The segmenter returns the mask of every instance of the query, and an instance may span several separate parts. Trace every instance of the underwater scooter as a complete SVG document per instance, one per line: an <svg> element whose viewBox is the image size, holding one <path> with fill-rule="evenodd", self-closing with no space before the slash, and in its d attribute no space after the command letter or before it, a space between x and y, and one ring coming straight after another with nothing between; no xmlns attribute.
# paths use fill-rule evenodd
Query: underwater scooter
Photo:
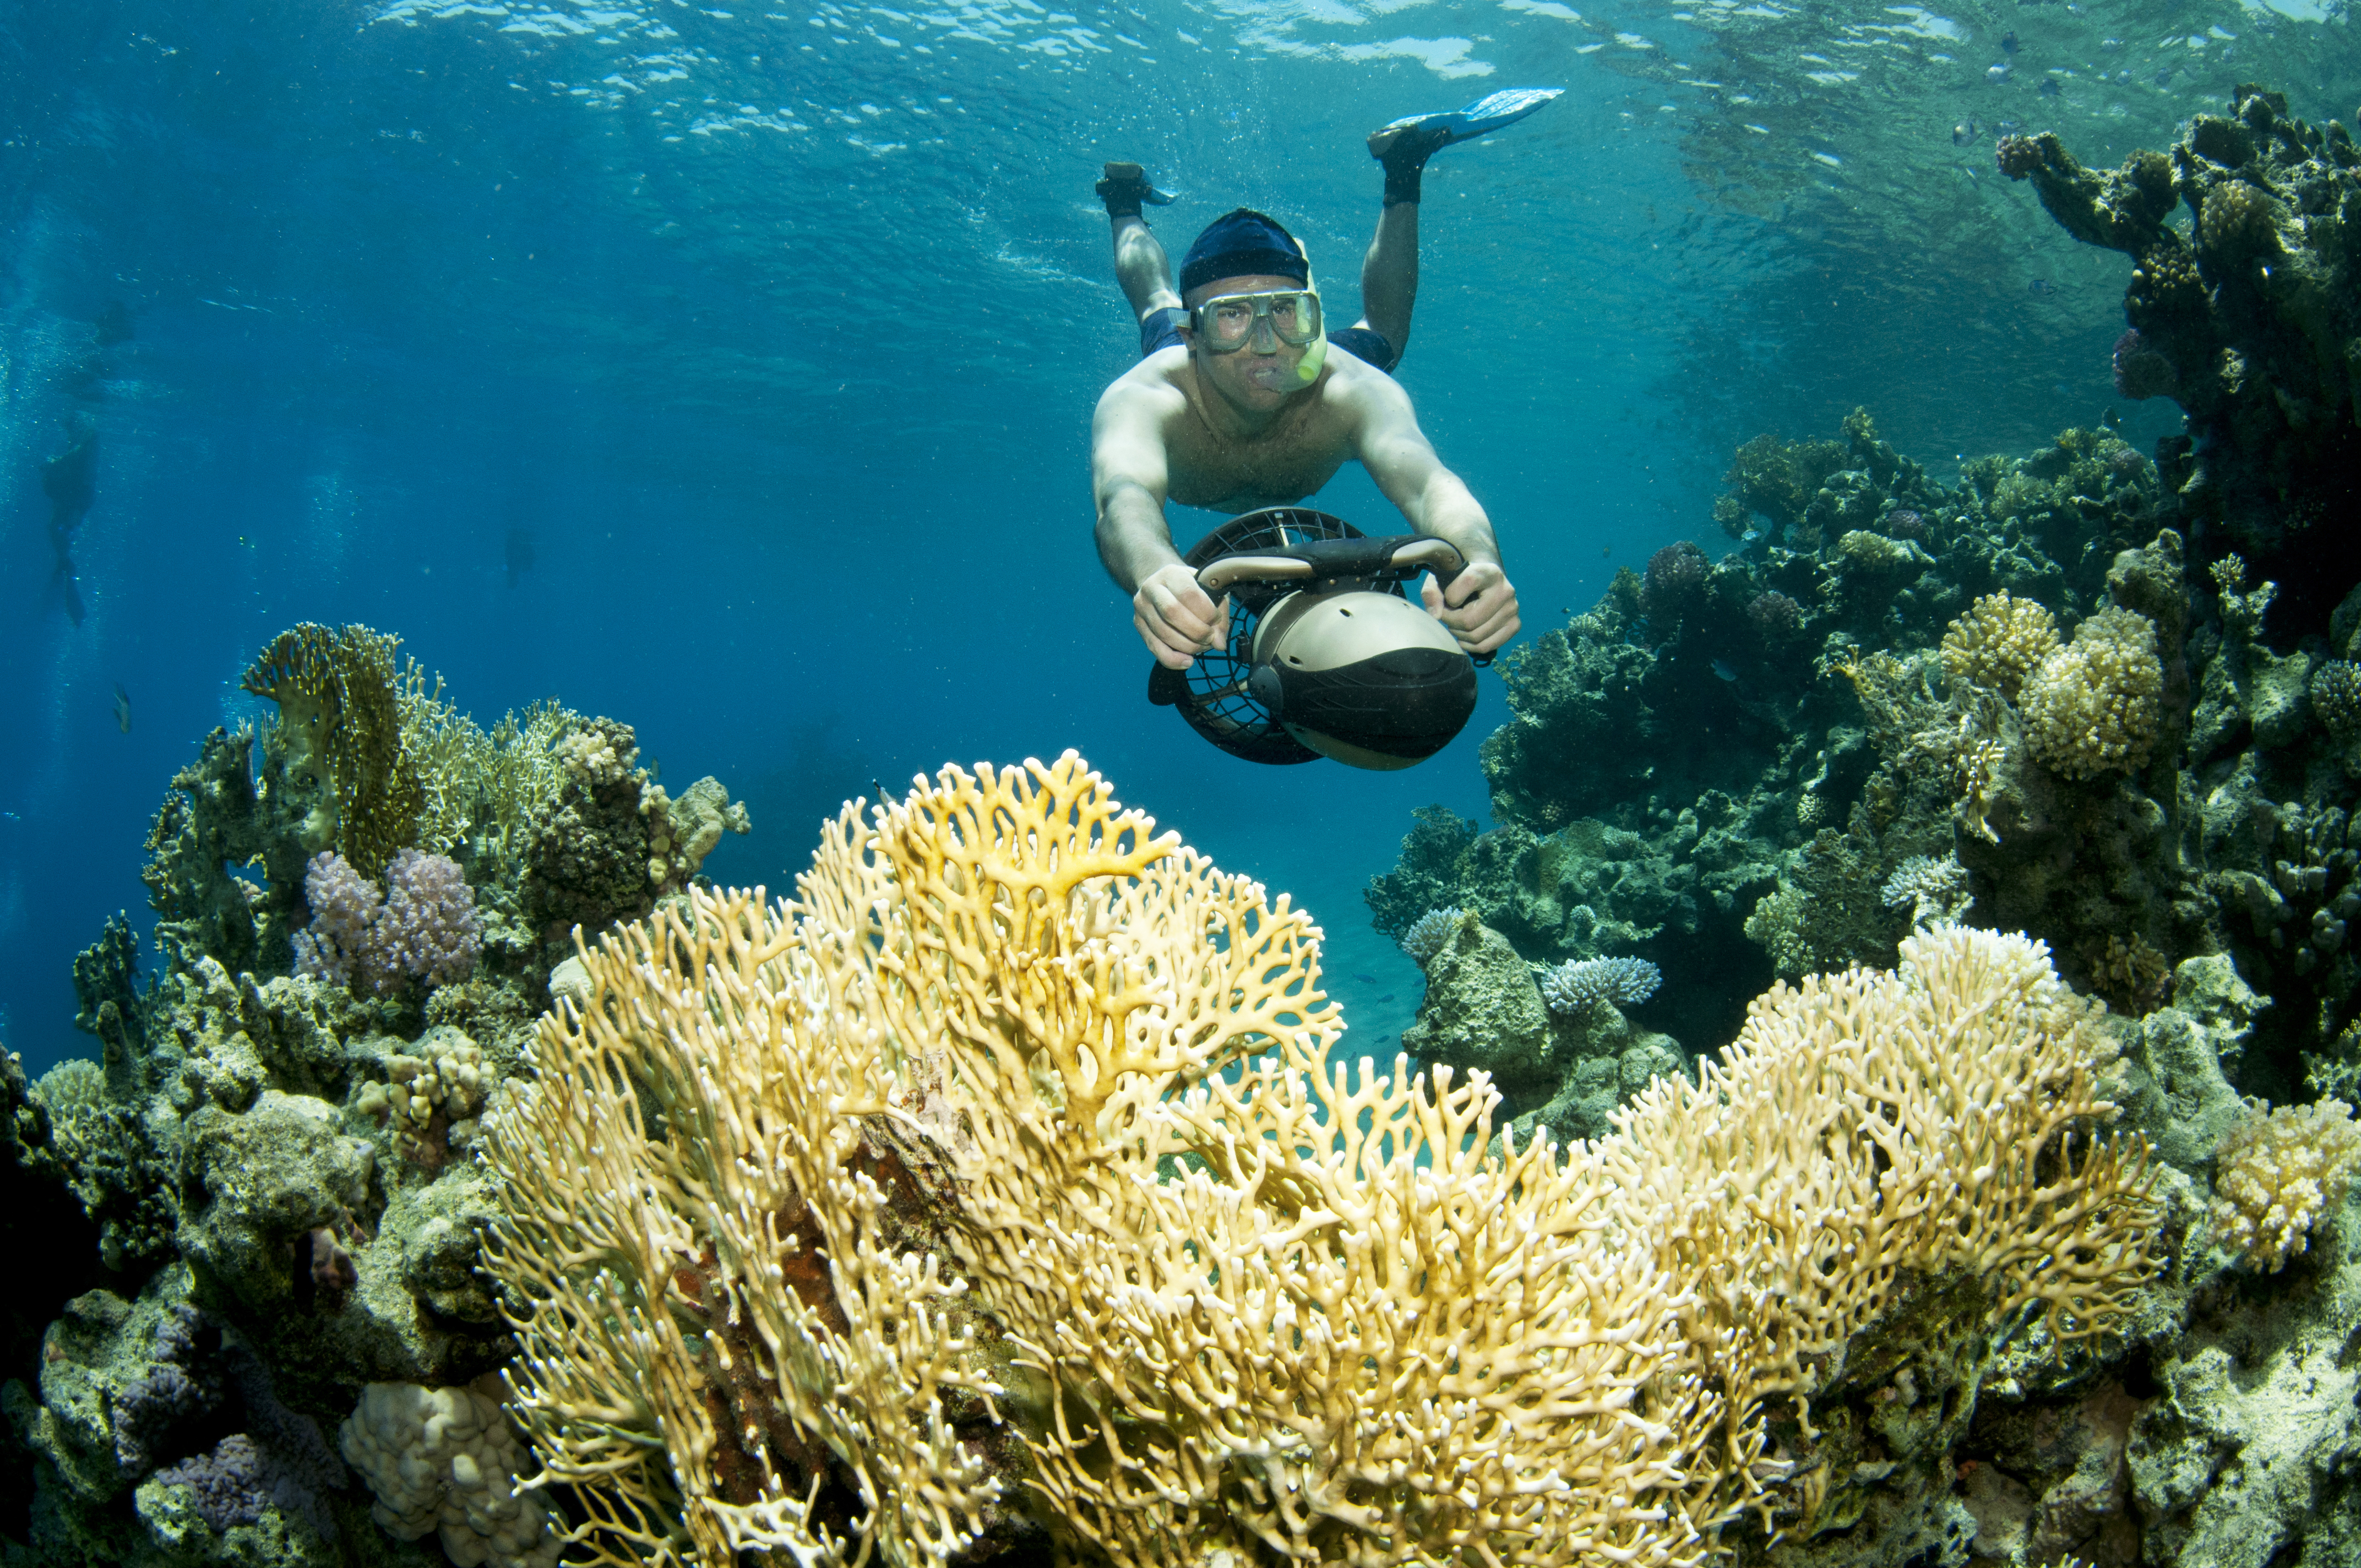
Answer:
<svg viewBox="0 0 2361 1568"><path fill-rule="evenodd" d="M1462 729L1477 704L1476 663L1444 626L1406 597L1404 583L1428 571L1446 587L1467 564L1453 544L1428 535L1369 538L1338 518L1308 509L1275 506L1240 516L1201 540L1183 558L1208 597L1233 598L1228 647L1202 653L1187 671L1153 666L1148 694L1152 704L1177 707L1192 728L1224 751L1258 763L1290 764L1327 758L1375 771L1406 769L1439 751Z"/></svg>

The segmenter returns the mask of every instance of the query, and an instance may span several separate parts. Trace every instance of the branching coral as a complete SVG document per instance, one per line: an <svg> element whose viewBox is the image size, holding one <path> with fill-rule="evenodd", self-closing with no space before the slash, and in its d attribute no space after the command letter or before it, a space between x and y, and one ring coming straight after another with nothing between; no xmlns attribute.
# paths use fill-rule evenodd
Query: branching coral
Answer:
<svg viewBox="0 0 2361 1568"><path fill-rule="evenodd" d="M560 750L584 720L552 700L531 704L521 718L511 712L489 732L442 700L443 684L438 675L431 686L414 660L404 670L399 698L403 754L412 762L423 789L423 803L413 842L427 852L447 854L463 842L504 861L522 857L533 817L554 803L568 776Z"/></svg>
<svg viewBox="0 0 2361 1568"><path fill-rule="evenodd" d="M1399 944L1403 951L1422 966L1434 955L1460 924L1462 911L1456 906L1429 909L1411 924L1400 938Z"/></svg>
<svg viewBox="0 0 2361 1568"><path fill-rule="evenodd" d="M2035 1303L2064 1335L2105 1329L2147 1266L2140 1151L2089 1139L2099 1037L2034 943L1949 927L1910 938L1901 975L1856 972L1773 992L1702 1086L1660 1081L1603 1145L1494 1144L1489 1087L1334 1059L1341 1022L1318 989L1316 933L1303 915L1176 845L1069 755L1053 767L945 773L903 803L832 824L794 904L699 892L582 955L592 1001L544 1020L531 1078L486 1117L501 1213L485 1250L520 1340L515 1405L551 1481L575 1486L588 1512L572 1535L588 1562L724 1564L749 1550L819 1562L946 1563L1018 1495L988 1424L995 1409L1019 1437L1036 1508L1057 1535L1126 1568L1286 1559L1377 1565L1442 1561L1689 1563L1787 1466L1764 1454L1763 1399L1812 1393L1821 1363L1926 1274L1975 1270L2001 1310Z"/></svg>
<svg viewBox="0 0 2361 1568"><path fill-rule="evenodd" d="M2256 1101L2224 1137L2218 1152L2213 1220L2220 1244L2255 1267L2277 1273L2291 1255L2306 1251L2310 1231L2338 1204L2361 1162L2361 1129L2349 1121L2351 1107L2334 1099L2305 1106L2283 1106L2275 1111Z"/></svg>
<svg viewBox="0 0 2361 1568"><path fill-rule="evenodd" d="M2025 677L2060 646L2051 612L2036 601L2012 597L2006 590L1980 598L1948 627L1941 643L1941 661L1949 679L1987 688L2015 701Z"/></svg>
<svg viewBox="0 0 2361 1568"><path fill-rule="evenodd" d="M2110 607L2078 625L2071 644L2047 656L2026 680L2021 703L2027 740L2037 758L2063 777L2088 780L2111 771L2133 771L2146 763L2160 721L2163 671L2158 655L2155 623L2136 612Z"/></svg>
<svg viewBox="0 0 2361 1568"><path fill-rule="evenodd" d="M276 702L288 743L288 773L324 776L333 791L334 811L311 825L314 843L331 841L364 875L376 875L398 849L412 842L426 800L414 760L405 756L394 653L400 639L353 624L337 630L306 621L281 633L242 676L244 689Z"/></svg>
<svg viewBox="0 0 2361 1568"><path fill-rule="evenodd" d="M1551 1012L1568 1016L1582 1014L1601 1000L1623 1006L1643 1003L1658 990L1662 977L1657 966L1641 959L1623 957L1566 961L1543 972L1539 981L1541 992Z"/></svg>
<svg viewBox="0 0 2361 1568"><path fill-rule="evenodd" d="M1953 857L1919 855L1907 858L1889 877L1880 892L1883 904L1890 908L1910 908L1913 927L1938 921L1958 921L1973 900L1968 891L1966 869Z"/></svg>

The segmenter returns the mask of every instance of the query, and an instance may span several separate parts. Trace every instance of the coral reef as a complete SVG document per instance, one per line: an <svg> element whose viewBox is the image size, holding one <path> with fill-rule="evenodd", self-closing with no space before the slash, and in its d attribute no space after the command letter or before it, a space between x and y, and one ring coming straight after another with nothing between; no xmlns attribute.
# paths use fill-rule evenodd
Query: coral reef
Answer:
<svg viewBox="0 0 2361 1568"><path fill-rule="evenodd" d="M2043 206L2074 238L2129 255L2136 263L2124 300L2129 328L2114 351L2117 385L2126 397L2169 397L2187 413L2186 431L2160 441L2157 455L2171 496L2169 521L2192 542L2202 564L2234 552L2283 587L2279 632L2292 637L2324 631L2331 611L2361 579L2361 547L2348 523L2361 492L2361 432L2355 418L2361 364L2350 346L2361 334L2361 260L2350 240L2361 211L2354 140L2334 121L2322 132L2291 115L2286 95L2248 82L2235 89L2226 115L2196 115L2170 152L2137 151L2115 172L2084 170L2054 134L2003 138L1997 154L2004 175L2031 181ZM2185 230L2167 221L2182 205L2191 220Z"/></svg>
<svg viewBox="0 0 2361 1568"><path fill-rule="evenodd" d="M2223 953L2274 1007L2235 1075L2239 1091L2281 1102L2361 1090L2361 964L2350 944L2361 903L2361 850L2347 841L2361 791L2360 710L2361 593L2329 617L2325 634L2272 643L2279 585L2254 581L2242 557L2191 555L2149 463L2106 432L2070 432L2030 458L1971 458L1947 488L1880 441L1866 415L1852 416L1839 441L1741 447L1726 499L1741 545L1708 567L1696 606L1669 629L1639 620L1636 578L1502 662L1513 719L1484 742L1496 826L1485 830L1437 808L1419 815L1395 870L1372 881L1368 900L1378 929L1398 935L1428 908L1463 907L1533 964L1628 956L1657 964L1668 983L1650 1019L1686 1042L1721 1040L1735 1027L1732 990L1859 963L1883 968L1912 925L1948 916L2040 936L2073 982L2136 1014L2159 1005L2184 959ZM1748 607L1773 592L1803 609L1795 632L1768 641ZM1904 868L1954 863L1965 875L1901 898ZM1909 544L1927 558L1896 577L1898 554L1855 534ZM1817 475L1813 495L1782 487Z"/></svg>
<svg viewBox="0 0 2361 1568"><path fill-rule="evenodd" d="M392 638L361 629L296 628L268 649L247 683L280 704L278 722L210 736L159 810L144 875L158 918L160 972L145 981L128 922L115 918L73 967L82 1025L98 1037L100 1061L67 1063L31 1086L0 1073L0 1104L15 1139L0 1174L30 1189L8 1205L20 1235L69 1234L72 1252L23 1303L49 1348L27 1351L8 1405L19 1463L30 1562L71 1564L426 1563L385 1537L322 1431L345 1421L368 1384L413 1386L440 1397L497 1369L514 1346L478 1268L491 1192L474 1157L480 1112L515 1070L571 931L528 925L552 871L604 856L631 867L610 901L578 888L567 914L596 931L688 892L719 835L750 826L717 781L702 780L674 798L631 765L629 728L544 703L486 731L452 707L416 668L395 674ZM454 1560L549 1562L544 1530L466 1446L448 1454ZM504 1425L477 1411L478 1447L514 1442Z"/></svg>
<svg viewBox="0 0 2361 1568"><path fill-rule="evenodd" d="M1341 1021L1318 993L1317 937L1303 916L1159 836L1070 754L1054 766L943 774L865 824L848 808L786 905L701 893L582 954L594 1003L544 1019L530 1079L486 1118L501 1213L487 1254L521 1343L510 1377L545 1475L585 1497L571 1541L719 1568L751 1548L820 1562L945 1563L1031 1531L1115 1566L1244 1560L1267 1546L1301 1562L1481 1555L1532 1563L1692 1561L1749 1517L1813 1531L1863 1483L1861 1445L1806 1415L1848 1385L1847 1348L1898 1314L1966 1336L2028 1318L2054 1341L2117 1328L2152 1265L2144 1146L2097 1131L2114 1113L2095 1081L2113 1047L2032 943L1947 926L1906 938L1903 974L1850 973L1763 998L1742 1039L1697 1082L1659 1077L1598 1143L1488 1135L1497 1097L1483 1079L1333 1060ZM1432 963L1499 950L1465 917Z"/></svg>
<svg viewBox="0 0 2361 1568"><path fill-rule="evenodd" d="M1373 881L1368 897L1378 927L1397 937L1429 908L1465 906L1537 963L1625 955L1656 963L1668 982L1657 1016L1682 1039L1724 1039L1738 1025L1738 999L1779 974L1892 961L1909 919L1882 904L1877 890L1910 858L1950 854L1958 825L1989 842L2018 773L2030 764L2053 794L2059 782L2031 759L2015 704L2023 680L2104 601L2114 564L2154 540L2160 497L2153 466L2108 432L2070 431L2031 458L1975 458L1948 488L1880 439L1866 412L1854 413L1838 439L1785 445L1765 436L1741 448L1717 516L1741 545L1715 563L1678 551L1657 576L1698 578L1674 620L1651 613L1646 582L1621 579L1593 607L1501 661L1514 720L1486 740L1482 755L1498 826L1486 832L1437 808L1419 815L1396 870ZM2157 743L2176 742L2186 609L2158 635ZM2100 960L2110 935L2167 950L2166 934L2118 922L2092 932L2037 924L2077 973ZM2178 561L2124 585L2124 611L2156 618L2155 572L2180 572ZM2136 692L2124 705L2127 726L2147 716Z"/></svg>

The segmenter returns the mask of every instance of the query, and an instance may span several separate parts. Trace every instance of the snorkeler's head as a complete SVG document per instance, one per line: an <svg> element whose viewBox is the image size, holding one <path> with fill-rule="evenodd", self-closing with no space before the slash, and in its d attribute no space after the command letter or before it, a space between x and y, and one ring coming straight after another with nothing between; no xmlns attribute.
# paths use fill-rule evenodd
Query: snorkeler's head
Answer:
<svg viewBox="0 0 2361 1568"><path fill-rule="evenodd" d="M1243 409L1253 410L1313 384L1325 363L1327 344L1307 252L1298 240L1268 215L1241 207L1213 222L1198 237L1184 258L1179 282L1190 320L1187 334L1192 359L1217 391ZM1223 302L1251 313L1251 335L1224 343L1205 319L1205 312ZM1293 300L1281 299L1291 284L1301 292ZM1224 362L1217 369L1207 364L1209 357Z"/></svg>
<svg viewBox="0 0 2361 1568"><path fill-rule="evenodd" d="M1201 233L1183 259L1178 282L1185 304L1192 303L1188 297L1223 280L1240 278L1283 278L1308 284L1310 270L1304 249L1282 225L1264 214L1242 207L1214 220Z"/></svg>

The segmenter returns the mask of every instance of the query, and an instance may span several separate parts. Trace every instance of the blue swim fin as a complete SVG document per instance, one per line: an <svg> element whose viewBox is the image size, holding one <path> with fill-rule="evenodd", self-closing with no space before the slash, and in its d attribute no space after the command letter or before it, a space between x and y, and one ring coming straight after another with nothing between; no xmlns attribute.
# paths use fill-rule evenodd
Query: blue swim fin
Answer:
<svg viewBox="0 0 2361 1568"><path fill-rule="evenodd" d="M1370 156L1384 161L1398 148L1421 158L1444 146L1478 137L1521 120L1561 94L1563 88L1508 89L1489 94L1456 111L1407 116L1390 123L1368 137Z"/></svg>

